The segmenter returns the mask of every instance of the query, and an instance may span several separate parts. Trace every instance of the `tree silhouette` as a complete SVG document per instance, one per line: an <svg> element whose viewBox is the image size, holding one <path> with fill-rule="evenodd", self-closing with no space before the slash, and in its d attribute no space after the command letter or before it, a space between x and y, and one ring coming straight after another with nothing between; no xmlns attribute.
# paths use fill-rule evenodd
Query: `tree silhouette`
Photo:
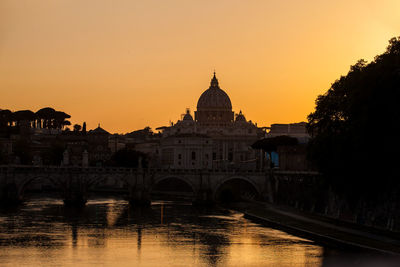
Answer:
<svg viewBox="0 0 400 267"><path fill-rule="evenodd" d="M24 121L29 122L30 126L32 122L35 122L36 118L36 117L35 113L29 110L20 110L22 111L17 111L12 114L12 120L17 124L15 125L20 126L21 121Z"/></svg>
<svg viewBox="0 0 400 267"><path fill-rule="evenodd" d="M55 115L55 110L52 108L48 107L40 109L36 112L38 123L42 129L43 128L50 129L52 124L51 122Z"/></svg>
<svg viewBox="0 0 400 267"><path fill-rule="evenodd" d="M66 125L70 125L70 122L65 119L71 118L72 117L64 112L60 111L55 111L52 118L53 122L52 124L53 128L62 129Z"/></svg>
<svg viewBox="0 0 400 267"><path fill-rule="evenodd" d="M61 111L57 111L49 107L39 109L36 113L30 110L21 110L13 112L9 110L5 109L6 110L0 109L0 129L3 135L5 133L10 133L10 127L21 126L21 122L24 122L24 125L32 128L56 129L63 130L65 126L71 125L71 121L66 120L72 117L66 113Z"/></svg>
<svg viewBox="0 0 400 267"><path fill-rule="evenodd" d="M400 140L398 136L400 121L400 110L397 103L400 98L400 37L391 39L385 53L377 56L369 65L365 60L361 60L351 67L347 75L335 81L327 92L317 98L315 111L308 116L308 130L312 137L309 146L309 156L337 191L351 197L374 197L384 192L392 192L398 189L400 183L398 178L397 157L392 156L398 153L400 146Z"/></svg>
<svg viewBox="0 0 400 267"><path fill-rule="evenodd" d="M73 126L74 132L78 132L81 131L81 127L82 129L81 125L77 124L76 124Z"/></svg>
<svg viewBox="0 0 400 267"><path fill-rule="evenodd" d="M12 122L12 112L10 110L6 109L7 110L0 110L0 127L2 128L6 127L11 126Z"/></svg>

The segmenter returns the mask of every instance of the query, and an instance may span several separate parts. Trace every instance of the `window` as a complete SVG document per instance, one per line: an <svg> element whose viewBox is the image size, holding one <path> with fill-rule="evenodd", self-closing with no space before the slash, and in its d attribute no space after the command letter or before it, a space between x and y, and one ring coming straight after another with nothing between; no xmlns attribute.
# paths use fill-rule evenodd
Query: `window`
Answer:
<svg viewBox="0 0 400 267"><path fill-rule="evenodd" d="M192 157L191 155L192 160L196 160L196 152L194 151L192 151Z"/></svg>
<svg viewBox="0 0 400 267"><path fill-rule="evenodd" d="M178 159L182 159L182 155L180 154L178 154Z"/></svg>
<svg viewBox="0 0 400 267"><path fill-rule="evenodd" d="M212 159L215 160L216 160L216 152L213 152L212 155Z"/></svg>

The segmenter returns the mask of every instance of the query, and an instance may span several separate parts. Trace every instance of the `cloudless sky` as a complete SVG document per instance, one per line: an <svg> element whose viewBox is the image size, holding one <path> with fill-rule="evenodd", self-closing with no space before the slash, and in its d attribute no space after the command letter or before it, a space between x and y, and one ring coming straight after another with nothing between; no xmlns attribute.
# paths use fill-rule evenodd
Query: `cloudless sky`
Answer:
<svg viewBox="0 0 400 267"><path fill-rule="evenodd" d="M246 117L262 126L278 123L305 121L308 114L313 111L315 98L326 91L334 80L347 73L351 64L362 58L371 61L375 55L384 52L390 38L400 35L400 0L214 0L0 0L0 108L13 110L28 109L35 111L43 107L50 106L70 114L73 123L87 123L89 129L97 127L98 122L108 131L122 133L149 126L155 128L179 119L186 108L196 109L197 101L202 92L207 89L215 67L221 88L230 96L234 111L242 110Z"/></svg>

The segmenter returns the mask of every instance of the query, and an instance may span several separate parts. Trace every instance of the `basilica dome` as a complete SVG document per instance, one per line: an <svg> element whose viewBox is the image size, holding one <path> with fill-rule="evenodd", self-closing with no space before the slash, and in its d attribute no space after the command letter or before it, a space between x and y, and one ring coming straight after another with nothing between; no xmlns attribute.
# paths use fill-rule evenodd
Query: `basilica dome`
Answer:
<svg viewBox="0 0 400 267"><path fill-rule="evenodd" d="M210 87L205 91L203 92L198 101L197 106L197 111L195 111L195 121L199 122L201 125L208 126L218 127L227 126L234 121L234 114L232 110L232 105L229 97L219 86L218 81L214 71L214 75L211 81Z"/></svg>
<svg viewBox="0 0 400 267"><path fill-rule="evenodd" d="M210 86L207 90L203 92L198 101L197 106L197 110L232 110L232 105L229 96L219 87L218 80L215 75L214 71L214 75L211 81L211 85Z"/></svg>

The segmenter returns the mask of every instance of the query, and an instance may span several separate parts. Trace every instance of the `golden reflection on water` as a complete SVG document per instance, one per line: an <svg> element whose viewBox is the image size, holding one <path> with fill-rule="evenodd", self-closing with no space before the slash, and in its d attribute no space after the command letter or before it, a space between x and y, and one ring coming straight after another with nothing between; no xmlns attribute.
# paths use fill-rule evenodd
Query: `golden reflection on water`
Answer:
<svg viewBox="0 0 400 267"><path fill-rule="evenodd" d="M81 211L70 211L53 203L52 200L32 200L34 212L27 206L24 211L17 211L18 217L0 213L0 266L113 266L283 266L321 266L323 248L309 241L266 227L261 226L246 219L240 213L223 210L196 210L189 205L181 205L166 203L157 203L148 209L131 209L125 201L112 199L91 202Z"/></svg>

